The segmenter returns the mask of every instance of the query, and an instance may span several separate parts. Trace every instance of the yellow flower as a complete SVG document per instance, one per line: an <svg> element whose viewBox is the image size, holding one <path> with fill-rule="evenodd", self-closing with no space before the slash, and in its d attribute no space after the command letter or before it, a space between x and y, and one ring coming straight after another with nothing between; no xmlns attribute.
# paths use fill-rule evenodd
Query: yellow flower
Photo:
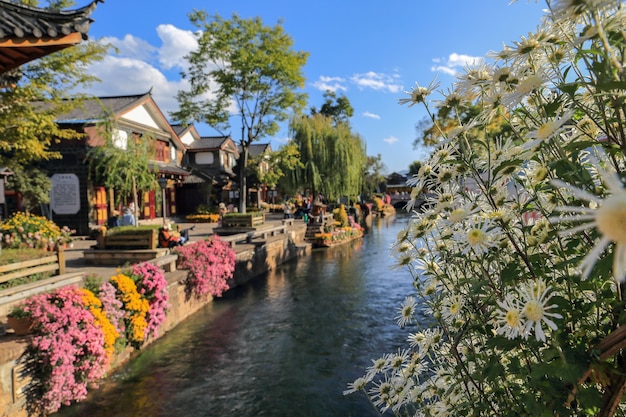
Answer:
<svg viewBox="0 0 626 417"><path fill-rule="evenodd" d="M127 337L130 342L134 344L139 344L145 340L145 332L147 325L146 317L150 307L148 300L139 293L133 280L129 277L121 273L112 277L110 280L117 290L118 298L124 305L126 312L125 319L127 326Z"/></svg>
<svg viewBox="0 0 626 417"><path fill-rule="evenodd" d="M83 294L83 302L93 316L95 321L96 326L100 327L103 331L104 337L104 347L109 359L114 352L116 342L120 335L108 318L102 307L101 301L97 298L93 292L83 288L81 290Z"/></svg>

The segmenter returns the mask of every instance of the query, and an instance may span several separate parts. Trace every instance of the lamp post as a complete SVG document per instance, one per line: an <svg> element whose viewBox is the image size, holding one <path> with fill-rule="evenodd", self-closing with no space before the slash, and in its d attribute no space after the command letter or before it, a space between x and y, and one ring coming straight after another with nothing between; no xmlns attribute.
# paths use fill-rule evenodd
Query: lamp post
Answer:
<svg viewBox="0 0 626 417"><path fill-rule="evenodd" d="M163 177L162 177L157 180L162 191L162 208L163 226L165 226L166 218L166 196L165 192L167 184L167 178Z"/></svg>

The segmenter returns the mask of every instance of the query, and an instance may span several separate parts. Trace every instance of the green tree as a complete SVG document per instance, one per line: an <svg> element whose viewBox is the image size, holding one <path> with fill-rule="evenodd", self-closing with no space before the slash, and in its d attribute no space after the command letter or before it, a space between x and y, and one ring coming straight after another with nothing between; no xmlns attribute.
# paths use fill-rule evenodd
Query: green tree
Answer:
<svg viewBox="0 0 626 417"><path fill-rule="evenodd" d="M267 161L267 170L260 172L259 169L260 164L255 164L261 184L264 183L271 187L277 186L282 178L288 173L292 172L296 169L304 166L300 160L300 153L295 143L291 142L266 155L260 155Z"/></svg>
<svg viewBox="0 0 626 417"><path fill-rule="evenodd" d="M182 75L190 84L190 91L179 91L177 95L180 109L170 115L184 122L205 122L221 132L230 129L231 108L235 105L241 128L239 143L241 150L238 165L245 168L248 163L250 145L255 141L278 131L279 123L288 119L290 110L296 113L300 112L306 101L306 94L296 91L305 85L302 69L308 57L308 53L292 50L293 42L280 23L272 27L265 26L260 18L242 19L235 13L230 20L225 20L218 15L210 16L204 11L195 11L190 14L190 21L201 31L198 40L198 48L187 56L190 68ZM240 193L240 211L245 213L247 192L245 169L239 169Z"/></svg>
<svg viewBox="0 0 626 417"><path fill-rule="evenodd" d="M51 181L49 177L45 172L35 165L18 165L14 167L13 175L7 177L7 188L14 190L19 190L22 196L22 207L25 212L29 213L35 210L41 204L49 204L50 196Z"/></svg>
<svg viewBox="0 0 626 417"><path fill-rule="evenodd" d="M422 162L420 161L414 161L409 165L408 170L408 176L410 177L418 173L422 165Z"/></svg>
<svg viewBox="0 0 626 417"><path fill-rule="evenodd" d="M311 110L312 115L319 113L334 120L335 124L344 123L349 125L349 119L354 115L354 110L349 101L344 95L337 97L336 93L329 90L327 90L324 94L325 101L318 112L314 106Z"/></svg>
<svg viewBox="0 0 626 417"><path fill-rule="evenodd" d="M379 184L385 181L384 171L386 170L386 166L382 161L382 156L379 154L375 156L367 156L363 177L364 178L362 192L366 196L370 196L379 191Z"/></svg>
<svg viewBox="0 0 626 417"><path fill-rule="evenodd" d="M103 121L98 127L99 136L105 141L102 145L93 147L87 152L87 160L89 164L91 179L109 189L115 190L117 204L132 197L135 209L139 208L137 199L138 193L157 189L159 186L156 180L156 173L150 165L150 161L154 155L154 139L146 136L139 137L131 136L124 138L120 135L120 132L112 121L112 116L108 117L104 114Z"/></svg>
<svg viewBox="0 0 626 417"><path fill-rule="evenodd" d="M81 105L84 96L73 93L98 80L86 72L88 65L103 59L109 46L94 42L85 42L32 61L0 77L0 141L0 165L8 168L15 173L10 183L10 187L28 197L25 202L30 210L40 203L47 203L50 186L50 182L42 179L47 174L38 167L38 162L59 158L60 154L51 150L51 145L56 142L78 138L80 134L70 129L61 129L55 121L60 114L64 114ZM58 10L75 5L73 1L48 1L49 9ZM37 1L23 1L22 3L32 6L39 6ZM39 199L38 203L32 199Z"/></svg>
<svg viewBox="0 0 626 417"><path fill-rule="evenodd" d="M352 132L349 126L343 122L335 126L332 118L326 117L319 113L309 117L305 116L294 118L291 125L293 142L298 146L303 167L294 170L289 178L291 186L301 187L306 186L310 187L314 195L321 192L330 200L335 200L342 196L355 196L359 194L362 188L363 180L363 172L366 161L366 151L364 142L358 134Z"/></svg>

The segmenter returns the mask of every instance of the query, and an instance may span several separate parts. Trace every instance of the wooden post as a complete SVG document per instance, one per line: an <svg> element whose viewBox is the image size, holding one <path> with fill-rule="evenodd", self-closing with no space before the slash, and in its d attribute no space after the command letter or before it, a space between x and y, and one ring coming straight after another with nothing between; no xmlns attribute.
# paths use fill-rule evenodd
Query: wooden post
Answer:
<svg viewBox="0 0 626 417"><path fill-rule="evenodd" d="M57 253L59 268L59 275L65 274L65 266L66 262L65 257L65 253L63 245L61 245L57 244Z"/></svg>

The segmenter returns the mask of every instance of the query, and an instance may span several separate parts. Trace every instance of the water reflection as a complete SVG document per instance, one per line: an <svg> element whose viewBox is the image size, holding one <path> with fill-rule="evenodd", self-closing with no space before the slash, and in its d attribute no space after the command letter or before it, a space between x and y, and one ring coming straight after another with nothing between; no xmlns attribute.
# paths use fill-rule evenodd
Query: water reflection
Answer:
<svg viewBox="0 0 626 417"><path fill-rule="evenodd" d="M406 332L398 329L393 320L398 305L411 288L411 278L405 270L391 268L394 263L389 249L407 218L398 217L375 220L364 240L328 249L315 250L311 256L283 265L247 286L230 291L221 299L204 308L143 352L122 371L112 375L100 391L91 395L88 401L64 410L60 416L239 416L377 416L364 397L341 395L347 384L360 375L371 360L404 344Z"/></svg>

